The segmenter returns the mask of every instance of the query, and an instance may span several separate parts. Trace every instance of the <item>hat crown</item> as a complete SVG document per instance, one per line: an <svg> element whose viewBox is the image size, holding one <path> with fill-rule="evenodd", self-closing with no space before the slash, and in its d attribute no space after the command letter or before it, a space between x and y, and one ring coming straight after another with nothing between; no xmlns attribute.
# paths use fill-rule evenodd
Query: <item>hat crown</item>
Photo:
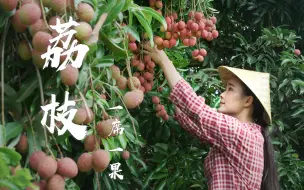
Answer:
<svg viewBox="0 0 304 190"><path fill-rule="evenodd" d="M268 124L271 123L271 117L270 86L269 80L270 76L269 73L265 73L253 71L225 66L220 66L218 69L222 82L226 85L228 79L233 75L238 77L255 95L261 103L265 111L263 115L264 119Z"/></svg>

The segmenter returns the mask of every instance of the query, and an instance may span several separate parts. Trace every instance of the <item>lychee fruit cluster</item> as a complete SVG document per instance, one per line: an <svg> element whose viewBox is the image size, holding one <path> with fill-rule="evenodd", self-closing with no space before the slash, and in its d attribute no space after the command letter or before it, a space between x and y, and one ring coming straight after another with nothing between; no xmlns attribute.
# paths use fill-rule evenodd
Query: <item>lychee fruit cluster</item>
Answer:
<svg viewBox="0 0 304 190"><path fill-rule="evenodd" d="M35 172L36 170L38 174L41 178L47 180L46 185L47 189L65 190L64 189L65 185L65 181L64 179L65 177L69 178L73 178L77 176L78 172L78 168L76 162L72 159L68 157L65 157L57 161L51 156L46 155L43 151L36 151L31 154L29 161L30 166Z"/></svg>
<svg viewBox="0 0 304 190"><path fill-rule="evenodd" d="M157 117L161 118L165 121L169 120L169 115L168 115L166 110L165 109L164 105L161 104L160 101L159 97L155 96L152 96L152 102L155 106L156 114Z"/></svg>
<svg viewBox="0 0 304 190"><path fill-rule="evenodd" d="M176 12L174 12L170 15L166 16L165 18L167 25L167 29L166 31L162 25L159 31L164 32L163 38L159 36L154 36L154 41L158 48L158 49L171 48L175 46L178 39L182 42L184 46L192 47L196 45L199 39L206 39L208 42L218 37L219 33L216 29L216 24L217 20L215 16L208 18L210 19L206 18L202 12L198 12L190 11L188 14L188 21L180 20L178 22L178 16ZM207 54L206 50L202 49L203 50L194 50L193 54L193 58L203 63L204 58Z"/></svg>
<svg viewBox="0 0 304 190"><path fill-rule="evenodd" d="M160 0L149 0L149 4L151 8L155 9L158 13L162 15L162 11L161 11L163 7L163 2Z"/></svg>
<svg viewBox="0 0 304 190"><path fill-rule="evenodd" d="M144 98L144 87L142 87L140 81L137 77L133 76L132 76L127 79L124 75L121 75L119 66L113 65L110 68L110 69L112 73L112 77L116 80L116 84L120 90L126 90L127 88L131 91L128 91L123 97L123 101L126 106L128 109L132 109L135 108L141 104Z"/></svg>
<svg viewBox="0 0 304 190"><path fill-rule="evenodd" d="M95 16L95 12L91 5L83 2L79 3L77 9L74 6L74 1L68 0L43 0L43 7L41 7L40 2L35 0L23 0L19 9L18 8L12 18L12 26L16 32L24 32L28 29L32 37L30 44L23 40L20 41L17 48L20 58L24 60L31 60L37 67L42 68L45 64L46 60L40 57L46 53L49 46L53 47L54 46L63 47L63 43L68 39L68 35L64 35L58 42L50 43L50 40L59 36L59 33L55 30L52 29L48 26L56 25L57 22L64 23L65 21L59 16L65 14L65 9L74 12L77 17L75 21L79 23L79 25L72 28L77 32L70 41L74 41L74 36L78 40L82 41L88 40L92 34L92 27L88 22L92 21ZM73 67L68 64L66 69L60 71L60 76L64 84L70 86L75 85L78 79L78 69ZM17 8L18 0L0 0L0 4L1 8L7 11L11 11ZM42 10L47 7L52 11L47 14L47 21L44 20L42 16ZM61 64L67 59L67 55L61 55L59 62ZM75 58L78 53L71 55Z"/></svg>
<svg viewBox="0 0 304 190"><path fill-rule="evenodd" d="M105 150L99 149L100 150L95 150L92 154L88 153L85 153L81 154L77 161L77 164L79 171L86 172L87 172L93 169L96 172L103 172L108 166L110 162L110 156L109 152Z"/></svg>
<svg viewBox="0 0 304 190"><path fill-rule="evenodd" d="M204 61L204 57L207 56L207 51L203 48L201 49L197 50L199 49L197 49L192 52L192 56L194 59L200 61L198 62L202 62Z"/></svg>

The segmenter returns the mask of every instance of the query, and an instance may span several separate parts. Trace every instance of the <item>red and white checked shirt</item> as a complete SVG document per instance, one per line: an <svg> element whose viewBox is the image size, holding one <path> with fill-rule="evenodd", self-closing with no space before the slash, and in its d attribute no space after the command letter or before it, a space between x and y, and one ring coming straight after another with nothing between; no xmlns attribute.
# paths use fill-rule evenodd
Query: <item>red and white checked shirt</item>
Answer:
<svg viewBox="0 0 304 190"><path fill-rule="evenodd" d="M174 116L184 129L197 136L204 142L208 142L212 147L204 162L204 172L208 182L208 189L217 190L254 190L260 189L263 174L264 164L264 160L263 149L264 139L261 132L261 128L259 125L251 123L243 123L234 117L220 113L205 104L205 100L202 96L197 96L190 85L182 78L173 88L169 97L174 104L180 109L182 113Z"/></svg>

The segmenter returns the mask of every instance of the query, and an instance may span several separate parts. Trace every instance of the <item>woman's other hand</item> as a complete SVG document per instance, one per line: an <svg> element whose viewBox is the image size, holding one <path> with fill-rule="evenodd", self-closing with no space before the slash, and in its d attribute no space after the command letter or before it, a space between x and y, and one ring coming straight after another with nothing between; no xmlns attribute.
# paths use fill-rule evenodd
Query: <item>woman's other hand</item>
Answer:
<svg viewBox="0 0 304 190"><path fill-rule="evenodd" d="M144 53L145 53L151 56L151 57L155 63L161 66L165 65L166 63L170 62L169 58L168 57L164 51L162 50L158 50L156 45L153 46L155 47L151 47L151 46L150 42L146 42L144 45L144 50L145 48Z"/></svg>

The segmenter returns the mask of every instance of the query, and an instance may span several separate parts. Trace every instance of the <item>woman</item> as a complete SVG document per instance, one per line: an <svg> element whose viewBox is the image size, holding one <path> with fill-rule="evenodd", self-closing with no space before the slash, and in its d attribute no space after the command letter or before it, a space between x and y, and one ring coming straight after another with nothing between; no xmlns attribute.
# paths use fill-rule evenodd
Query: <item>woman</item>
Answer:
<svg viewBox="0 0 304 190"><path fill-rule="evenodd" d="M175 105L175 117L184 129L197 136L204 142L208 142L212 147L204 163L205 175L208 181L208 189L217 190L232 189L230 190L245 189L279 190L279 185L278 178L274 160L274 152L268 132L267 125L271 123L270 95L269 84L269 74L221 66L219 72L221 79L226 87L226 91L221 94L221 104L217 111L206 105L203 97L197 96L191 87L179 74L172 63L164 52L159 50L155 47L151 48L149 44L145 44L145 53L149 54L152 58L162 69L171 89L170 98Z"/></svg>

